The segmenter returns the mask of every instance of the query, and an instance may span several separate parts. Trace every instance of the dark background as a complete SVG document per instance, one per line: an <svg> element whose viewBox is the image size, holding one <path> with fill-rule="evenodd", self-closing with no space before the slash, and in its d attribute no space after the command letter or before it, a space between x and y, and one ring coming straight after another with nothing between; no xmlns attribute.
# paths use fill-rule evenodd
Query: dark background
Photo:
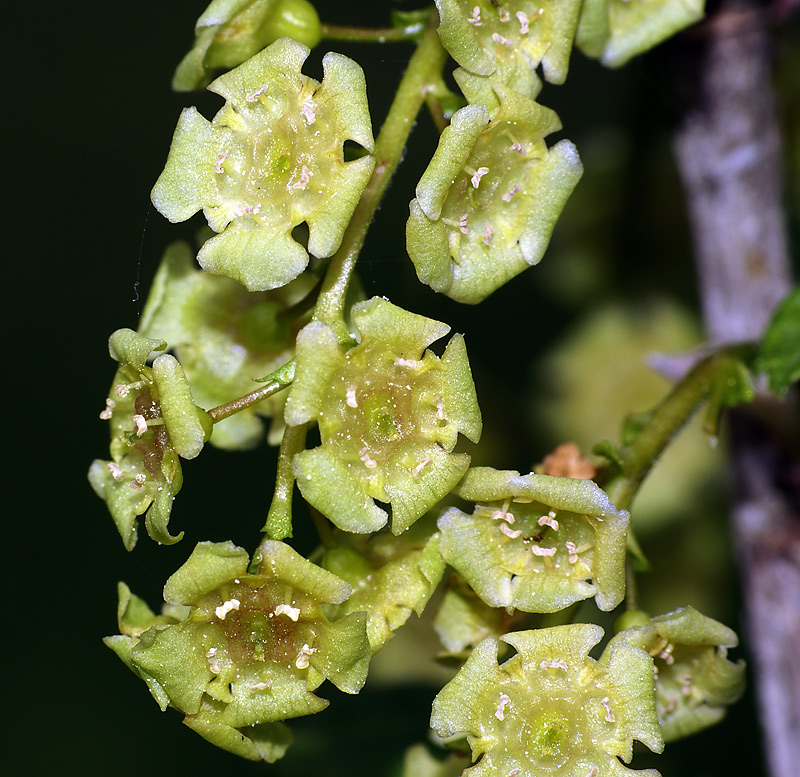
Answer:
<svg viewBox="0 0 800 777"><path fill-rule="evenodd" d="M357 699L323 688L333 706L316 718L291 724L299 740L284 761L271 767L241 762L207 744L183 726L173 710L161 715L146 689L99 640L115 632L116 580L122 580L155 605L165 578L184 561L195 541L229 539L251 547L266 510L274 454L263 447L256 455L225 455L210 449L184 469L186 484L174 510L174 528L188 531L184 543L161 549L144 537L132 554L125 552L104 507L87 486L86 471L93 458L107 455L107 428L98 418L115 367L107 355L107 335L121 326L136 327L146 291L165 246L200 224L171 226L149 205L149 191L161 170L180 108L196 103L209 118L220 105L213 95L175 95L168 89L172 70L192 42L192 26L206 2L143 0L136 2L30 3L7 19L5 123L12 137L6 144L5 264L8 269L5 335L6 371L5 414L12 427L4 440L14 467L7 482L4 658L11 685L5 704L13 723L4 761L9 774L170 774L389 775L407 745L424 738L434 686L367 688ZM394 302L447 321L466 334L486 423L493 428L495 466L526 469L544 453L551 441L535 432L527 389L536 357L597 295L647 301L655 286L690 309L697 309L689 243L678 183L669 158L668 129L676 109L668 51L613 74L575 54L567 86L545 88L540 100L556 109L587 162L587 193L565 216L554 239L553 252L571 240L603 242L602 270L588 295L558 296L550 269L527 273L491 297L479 310L463 308L419 286L403 250L403 221L384 217L405 209L435 140L429 119L421 117L404 169L395 180L364 251L360 272L367 295L390 294ZM669 748L666 756L652 761L665 775L693 777L760 773L757 726L749 697L732 711L725 725ZM411 48L333 45L329 47L355 57L365 69L376 132ZM323 21L385 24L388 2L321 2L317 4ZM797 99L785 87L798 72L789 31L782 34L776 54L785 124L796 119ZM589 159L603 159L603 136L621 132L629 150L603 178L589 178ZM729 600L722 607L736 626L739 614L736 584L728 578ZM579 203L598 218L586 218Z"/></svg>

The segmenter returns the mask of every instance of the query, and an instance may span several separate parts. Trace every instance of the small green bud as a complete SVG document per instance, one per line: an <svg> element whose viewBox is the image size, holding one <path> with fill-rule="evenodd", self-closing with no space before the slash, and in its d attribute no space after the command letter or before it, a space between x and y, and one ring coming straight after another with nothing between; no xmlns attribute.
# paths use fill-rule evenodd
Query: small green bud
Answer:
<svg viewBox="0 0 800 777"><path fill-rule="evenodd" d="M564 139L548 150L544 137L562 126L554 112L496 82L491 89L498 101L492 116L484 105L470 105L454 113L450 126L443 131L436 153L417 186L406 231L408 251L421 281L459 302L477 303L524 270L541 261L562 208L582 174L582 166L574 145Z"/></svg>
<svg viewBox="0 0 800 777"><path fill-rule="evenodd" d="M373 141L363 71L353 60L331 52L323 57L324 78L321 83L300 73L310 50L296 41L284 37L210 84L209 89L225 98L226 104L210 123L193 108L185 109L178 123L166 166L150 194L155 207L172 222L184 221L202 208L212 230L222 233L206 242L198 255L199 264L210 273L228 276L254 292L281 287L299 275L308 264L310 254L326 258L335 252L376 162L370 155L346 162L343 145L349 139L371 152ZM308 226L308 250L294 239L292 230L304 221Z"/></svg>
<svg viewBox="0 0 800 777"><path fill-rule="evenodd" d="M167 529L172 503L182 484L182 475L179 457L190 459L197 456L211 433L212 423L207 413L195 404L188 381L178 361L171 354L160 354L148 367L147 362L152 354L166 348L166 341L147 338L129 329L122 329L112 334L109 343L110 355L120 363L100 418L110 421L111 441L111 461L94 460L89 472L89 480L96 493L106 502L126 548L131 551L137 541L137 517L146 513L145 523L149 535L159 543L171 544L180 540L183 535L172 536Z"/></svg>
<svg viewBox="0 0 800 777"><path fill-rule="evenodd" d="M481 431L481 418L462 335L452 337L441 359L425 348L450 330L446 324L407 312L383 299L375 298L352 306L352 320L360 335L359 345L345 351L328 325L312 321L298 335L296 376L287 401L285 418L289 426L318 421L322 445L294 456L293 466L299 488L305 499L344 531L367 533L381 529L389 516L374 500L392 505L392 531L399 535L450 492L468 468L469 456L453 452L460 433L477 442Z"/></svg>
<svg viewBox="0 0 800 777"><path fill-rule="evenodd" d="M121 590L120 629L123 633L105 641L146 684L162 709L173 706L186 716L184 722L208 741L248 759L272 761L281 756L290 742L290 734L278 721L321 711L328 703L312 693L326 678L347 693L357 693L365 681L370 655L363 613L356 613L331 621L322 608L343 602L353 590L346 582L308 561L282 543L267 540L260 547L261 566L257 574L248 574L248 553L231 543L199 543L188 560L166 583L163 596L168 605L183 607L184 619L149 617L143 606L136 601L133 616L128 589ZM128 621L133 620L139 627L132 631Z"/></svg>
<svg viewBox="0 0 800 777"><path fill-rule="evenodd" d="M738 638L731 629L689 607L683 607L669 613L649 619L645 625L633 625L617 634L608 647L624 642L646 651L654 658L656 685L656 707L665 742L680 739L714 724L723 718L729 706L739 699L744 689L745 666L743 661L733 663L727 659L727 649L738 645Z"/></svg>
<svg viewBox="0 0 800 777"><path fill-rule="evenodd" d="M476 504L472 516L452 507L442 514L438 523L442 536L440 547L444 559L460 573L485 603L493 607L515 608L527 612L556 612L575 602L594 596L600 610L611 611L624 597L626 540L629 514L616 508L593 481L534 474L520 476L517 472L478 467L471 469L458 486L456 494Z"/></svg>
<svg viewBox="0 0 800 777"><path fill-rule="evenodd" d="M190 91L202 88L208 83L210 74L215 70L236 67L268 45L283 37L290 37L311 48L317 45L321 37L321 26L315 8L306 0L213 0L197 21L195 28L195 44L182 60L174 74L172 86L177 91Z"/></svg>
<svg viewBox="0 0 800 777"><path fill-rule="evenodd" d="M654 705L652 681L652 661L645 651L629 646L616 650L606 666L589 657L588 652L601 638L603 631L598 625L578 624L508 634L500 639L517 650L516 655L497 666L498 640L489 637L478 645L460 671L434 699L431 726L440 737L450 739L465 735L477 764L464 772L465 777L493 777L497 775L576 777L607 775L657 777L654 770L632 772L621 765L618 759L630 762L634 738L658 753L663 747Z"/></svg>

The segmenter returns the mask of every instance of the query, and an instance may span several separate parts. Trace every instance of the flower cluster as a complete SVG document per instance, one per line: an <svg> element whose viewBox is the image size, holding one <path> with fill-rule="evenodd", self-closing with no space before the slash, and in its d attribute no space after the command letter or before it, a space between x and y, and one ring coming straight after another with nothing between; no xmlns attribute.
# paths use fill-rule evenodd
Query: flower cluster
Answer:
<svg viewBox="0 0 800 777"><path fill-rule="evenodd" d="M624 574L628 513L616 508L593 481L534 474L522 476L517 472L477 467L470 470L454 492L465 499L478 503L471 516L454 507L443 513L438 523L442 536L440 545L443 558L462 575L483 601L493 607L515 608L527 612L555 612L577 601L594 596L600 610L612 610L623 599L625 584Z"/></svg>
<svg viewBox="0 0 800 777"><path fill-rule="evenodd" d="M280 287L299 275L309 263L309 254L326 258L335 252L375 164L371 155L345 162L343 145L348 139L371 151L373 143L363 71L355 62L339 54L327 53L323 59L324 78L321 84L299 72L310 51L299 42L283 37L232 71L216 79L208 88L226 99L226 104L209 123L195 108L185 109L177 126L165 168L152 190L153 205L172 222L186 220L202 208L211 228L220 234L206 242L197 257L204 270L233 278L254 292ZM308 250L294 239L292 231L304 221L308 226Z"/></svg>
<svg viewBox="0 0 800 777"><path fill-rule="evenodd" d="M290 309L303 300L311 290L315 279L306 273L282 288L266 292L248 292L239 284L225 277L209 275L194 267L194 257L186 243L176 243L168 248L157 273L138 329L143 335L167 339L179 359L190 382L195 400L205 407L213 407L249 393L259 386L252 381L275 371L294 356L293 340L302 323L290 315ZM225 449L245 449L257 444L264 437L262 417L272 417L269 442L278 444L283 427L284 391L215 424L210 443Z"/></svg>
<svg viewBox="0 0 800 777"><path fill-rule="evenodd" d="M465 777L493 777L500 774L518 777L537 777L545 773L554 777L598 777L605 774L620 777L635 774L617 760L631 761L634 738L658 753L664 748L653 700L652 661L646 652L621 641L606 651L599 662L587 656L589 651L601 638L604 630L593 624L576 624L543 629L510 633L500 638L518 652L501 665L497 665L498 640L489 637L478 645L460 671L434 699L431 726L440 737L450 739L466 736L477 764L464 772ZM642 777L657 777L655 770L634 772Z"/></svg>
<svg viewBox="0 0 800 777"><path fill-rule="evenodd" d="M173 501L183 482L179 458L192 459L198 455L211 432L211 419L194 402L189 384L179 362L170 354L160 354L149 367L147 363L153 352L163 351L167 345L165 341L151 339L126 328L114 333L109 340L110 354L119 364L106 405L100 416L109 421L111 430L110 461L96 460L90 465L89 480L96 493L105 500L126 548L131 551L137 540L137 517L146 513L146 529L153 539L164 544L176 543L183 535L171 536L167 527Z"/></svg>
<svg viewBox="0 0 800 777"><path fill-rule="evenodd" d="M500 99L492 116L484 105L470 105L456 112L442 135L436 152L417 187L407 226L407 248L420 280L459 302L478 303L503 284L542 259L560 212L581 176L582 166L574 145L564 139L548 150L544 138L561 126L555 113L497 82L491 91Z"/></svg>
<svg viewBox="0 0 800 777"><path fill-rule="evenodd" d="M353 590L345 581L308 561L283 543L267 540L258 548L258 572L248 574L249 560L247 553L231 543L199 543L185 564L170 577L163 590L168 614L157 617L122 587L119 623L121 634L105 639L106 644L144 681L161 708L174 707L185 715L184 723L212 743L248 759L273 761L282 755L291 739L281 720L319 712L329 703L312 693L326 679L347 693L357 693L365 682L370 656L364 613L353 613L333 622L324 615L323 606L343 602Z"/></svg>
<svg viewBox="0 0 800 777"><path fill-rule="evenodd" d="M214 70L236 67L266 46L283 37L289 37L313 48L321 38L320 22L315 9L307 0L213 0L196 22L194 45L180 63L174 75L172 86L177 91L189 91L201 88L208 83L209 76Z"/></svg>
<svg viewBox="0 0 800 777"><path fill-rule="evenodd" d="M346 350L326 323L312 322L298 334L296 376L286 403L285 421L292 426L317 421L322 445L295 455L293 466L299 488L305 499L344 531L368 533L385 526L389 515L374 500L392 505L392 531L399 535L450 492L468 468L469 455L453 453L459 432L475 442L480 438L481 420L463 338L455 334L440 358L425 348L450 330L445 324L406 311L380 298L355 304L350 312L361 342Z"/></svg>

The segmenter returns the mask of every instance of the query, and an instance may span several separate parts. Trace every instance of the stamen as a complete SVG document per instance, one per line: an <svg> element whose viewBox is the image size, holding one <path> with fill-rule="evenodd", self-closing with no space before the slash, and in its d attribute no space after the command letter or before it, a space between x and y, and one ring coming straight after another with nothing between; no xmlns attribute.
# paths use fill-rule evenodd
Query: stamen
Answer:
<svg viewBox="0 0 800 777"><path fill-rule="evenodd" d="M508 46L513 46L513 41L500 35L499 33L493 33L491 37L493 41L501 45Z"/></svg>
<svg viewBox="0 0 800 777"><path fill-rule="evenodd" d="M520 143L515 141L510 146L511 150L516 151L522 155L525 155L527 152L527 148Z"/></svg>
<svg viewBox="0 0 800 777"><path fill-rule="evenodd" d="M500 524L500 530L503 534L512 539L519 537L522 533L522 530L514 530L510 529L507 523L504 522Z"/></svg>
<svg viewBox="0 0 800 777"><path fill-rule="evenodd" d="M568 552L568 562L571 564L575 564L578 560L578 552L575 544L570 541L566 541L565 545Z"/></svg>
<svg viewBox="0 0 800 777"><path fill-rule="evenodd" d="M255 91L251 93L246 93L245 98L247 102L255 102L258 98L266 93L268 87L268 83L264 83L260 88Z"/></svg>
<svg viewBox="0 0 800 777"><path fill-rule="evenodd" d="M135 425L135 432L137 437L141 437L147 432L148 428L147 421L143 415L139 414L132 415L132 419Z"/></svg>
<svg viewBox="0 0 800 777"><path fill-rule="evenodd" d="M124 476L122 470L116 463L112 462L108 462L106 466L107 471L110 473L114 480L118 482L122 480Z"/></svg>
<svg viewBox="0 0 800 777"><path fill-rule="evenodd" d="M346 389L346 404L350 407L355 408L359 407L356 398L356 386L352 385Z"/></svg>
<svg viewBox="0 0 800 777"><path fill-rule="evenodd" d="M500 21L504 23L509 21L510 15L507 9L503 7L498 8L498 13Z"/></svg>
<svg viewBox="0 0 800 777"><path fill-rule="evenodd" d="M315 112L311 101L306 101L302 104L301 109L307 124L311 125L315 123Z"/></svg>
<svg viewBox="0 0 800 777"><path fill-rule="evenodd" d="M600 701L606 712L604 720L611 723L615 722L615 717L611 709L610 705L610 701L608 697L603 697Z"/></svg>
<svg viewBox="0 0 800 777"><path fill-rule="evenodd" d="M556 552L556 547L544 548L534 544L531 548L533 555L543 557L552 557Z"/></svg>
<svg viewBox="0 0 800 777"><path fill-rule="evenodd" d="M99 416L101 420L108 420L112 417L116 404L115 400L108 398L104 401L106 402L106 407L100 412Z"/></svg>
<svg viewBox="0 0 800 777"><path fill-rule="evenodd" d="M549 660L544 660L540 662L539 669L556 669L567 670L567 666L566 662L560 659L553 659Z"/></svg>
<svg viewBox="0 0 800 777"><path fill-rule="evenodd" d="M249 686L249 690L252 692L263 690L268 690L272 688L272 683L269 681L259 681L261 682L254 683Z"/></svg>
<svg viewBox="0 0 800 777"><path fill-rule="evenodd" d="M515 15L518 20L520 24L520 34L524 35L529 32L529 19L526 13L522 11L517 11Z"/></svg>
<svg viewBox="0 0 800 777"><path fill-rule="evenodd" d="M481 19L480 10L479 6L475 6L470 17L468 17L468 23L469 23L475 26L481 26Z"/></svg>
<svg viewBox="0 0 800 777"><path fill-rule="evenodd" d="M304 190L308 184L311 176L311 172L307 166L303 165L302 167L300 179L294 184L292 188L298 190Z"/></svg>
<svg viewBox="0 0 800 777"><path fill-rule="evenodd" d="M518 184L515 184L509 192L501 195L501 199L506 202L510 202L513 197L522 189Z"/></svg>
<svg viewBox="0 0 800 777"><path fill-rule="evenodd" d="M299 608L293 607L287 604L280 604L276 607L274 612L276 616L285 615L293 621L297 622L301 611Z"/></svg>
<svg viewBox="0 0 800 777"><path fill-rule="evenodd" d="M555 517L556 514L555 511L550 511L547 515L541 516L538 520L538 525L541 526L547 525L555 531L559 531L559 524Z"/></svg>
<svg viewBox="0 0 800 777"><path fill-rule="evenodd" d="M214 171L217 174L221 174L225 172L222 165L229 153L224 151L219 153L216 160Z"/></svg>
<svg viewBox="0 0 800 777"><path fill-rule="evenodd" d="M505 693L501 693L499 702L496 707L495 716L498 720L503 721L505 717L505 708L509 705L511 701L509 696Z"/></svg>
<svg viewBox="0 0 800 777"><path fill-rule="evenodd" d="M489 172L489 167L479 167L474 173L471 178L471 181L473 188L477 189L479 186L481 178Z"/></svg>
<svg viewBox="0 0 800 777"><path fill-rule="evenodd" d="M437 409L436 414L438 420L446 420L444 404L441 397L437 396L435 400Z"/></svg>
<svg viewBox="0 0 800 777"><path fill-rule="evenodd" d="M419 479L421 473L424 468L433 463L432 459L425 457L417 466L413 468L412 473L412 477L415 479Z"/></svg>
<svg viewBox="0 0 800 777"><path fill-rule="evenodd" d="M491 238L493 234L494 230L491 224L486 224L484 232L484 236L481 241L487 246L489 245Z"/></svg>
<svg viewBox="0 0 800 777"><path fill-rule="evenodd" d="M376 461L370 457L368 447L364 445L359 452L360 459L366 467L372 469L377 467L377 461Z"/></svg>
<svg viewBox="0 0 800 777"><path fill-rule="evenodd" d="M235 610L239 610L240 606L240 600L233 598L226 601L215 609L215 614L220 620L224 620L228 613Z"/></svg>
<svg viewBox="0 0 800 777"><path fill-rule="evenodd" d="M471 230L467 225L467 213L464 213L459 219L459 229L462 234L470 234Z"/></svg>
<svg viewBox="0 0 800 777"><path fill-rule="evenodd" d="M304 643L299 652L295 664L298 669L306 669L309 665L309 657L318 651L316 648L312 648L308 645Z"/></svg>
<svg viewBox="0 0 800 777"><path fill-rule="evenodd" d="M394 361L394 366L404 367L411 368L415 368L419 367L420 363L418 360L414 360L397 357Z"/></svg>

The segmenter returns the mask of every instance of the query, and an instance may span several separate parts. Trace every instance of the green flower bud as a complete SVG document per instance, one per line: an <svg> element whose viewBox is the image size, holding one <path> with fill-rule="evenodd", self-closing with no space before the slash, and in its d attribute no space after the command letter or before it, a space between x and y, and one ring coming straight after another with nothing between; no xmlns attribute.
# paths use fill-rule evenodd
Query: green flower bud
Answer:
<svg viewBox="0 0 800 777"><path fill-rule="evenodd" d="M194 267L193 255L185 243L176 243L168 248L157 273L140 322L140 333L150 337L162 337L168 341L179 359L190 382L195 400L206 407L214 407L255 390L259 386L252 379L268 375L294 356L293 341L302 323L285 318L287 308L303 299L311 289L313 278L305 274L283 288L267 292L248 292L239 284L227 278L209 275ZM263 437L262 417L273 417L269 439L274 445L279 442L284 427L283 420L284 391L215 424L210 441L215 446L226 449L243 449L255 446Z"/></svg>
<svg viewBox="0 0 800 777"><path fill-rule="evenodd" d="M580 0L507 0L500 2L493 0L435 0L440 16L439 35L443 45L460 65L474 74L485 76L494 74L509 87L529 97L535 97L542 86L535 70L541 63L546 81L562 84L566 78L571 50L581 4Z"/></svg>
<svg viewBox="0 0 800 777"><path fill-rule="evenodd" d="M466 735L476 765L464 772L465 777L492 777L496 775L572 777L598 777L602 775L656 777L655 770L632 772L618 761L630 762L634 738L658 753L663 747L653 699L652 661L646 652L629 645L615 649L604 665L587 656L589 651L601 638L603 631L598 625L576 624L508 634L500 639L517 650L516 655L497 666L498 640L489 637L478 645L460 671L434 699L431 726L440 737L450 739Z"/></svg>
<svg viewBox="0 0 800 777"><path fill-rule="evenodd" d="M455 490L458 496L477 503L471 516L456 508L445 510L438 523L442 535L440 546L444 559L460 573L485 603L493 607L513 608L529 612L556 612L575 602L594 596L599 609L610 612L624 597L626 540L629 514L615 508L603 491L592 481L535 474L520 476L518 472L473 467Z"/></svg>
<svg viewBox="0 0 800 777"><path fill-rule="evenodd" d="M738 700L744 690L745 666L743 660L733 663L727 659L727 649L738 645L738 638L731 629L689 607L683 607L669 613L652 618L647 625L633 626L619 633L609 645L625 642L647 651L654 658L656 683L656 708L665 741L672 741L689 735L716 723L724 717L728 706Z"/></svg>
<svg viewBox="0 0 800 777"><path fill-rule="evenodd" d="M652 48L681 30L703 18L705 0L583 0L575 43L588 56L600 59L603 64L609 67L620 67L634 57Z"/></svg>
<svg viewBox="0 0 800 777"><path fill-rule="evenodd" d="M100 418L110 421L111 439L111 461L94 460L89 471L89 480L96 493L106 502L126 548L131 551L137 541L137 518L144 513L148 534L159 543L171 544L180 540L184 533L172 537L167 529L172 503L183 482L179 457L190 459L197 456L211 433L212 423L207 413L195 404L189 384L179 362L169 354L158 355L148 367L150 354L166 349L166 341L150 339L128 329L122 329L112 334L109 343L110 355L120 363Z"/></svg>
<svg viewBox="0 0 800 777"><path fill-rule="evenodd" d="M254 292L280 287L299 275L308 264L309 256L328 257L335 252L375 164L369 155L345 163L343 145L349 139L372 151L373 141L363 72L355 62L339 54L327 53L323 59L324 78L321 84L299 72L310 50L296 41L283 37L235 69L216 79L208 88L226 99L226 104L209 123L195 108L184 109L177 127L166 165L151 194L155 207L172 222L184 221L202 208L212 230L222 233L206 242L198 255L199 264L209 272L228 276ZM293 239L292 229L304 222L309 226L308 250Z"/></svg>
<svg viewBox="0 0 800 777"><path fill-rule="evenodd" d="M367 634L373 654L377 653L414 612L420 616L442 577L445 566L438 549L438 534L428 537L413 537L409 531L400 538L379 534L369 538L353 538L325 553L320 565L347 581L355 591L346 601L331 610L338 619L350 613L362 611L367 613Z"/></svg>
<svg viewBox="0 0 800 777"><path fill-rule="evenodd" d="M163 591L166 603L184 607L184 619L152 618L149 628L147 615L137 603L136 618L126 616L133 609L129 603L121 604L120 635L107 638L106 642L134 672L144 680L162 710L170 706L185 714L185 724L213 743L250 760L274 760L282 755L291 740L287 730L279 721L320 711L329 703L312 693L326 678L347 693L357 693L365 681L370 655L363 613L355 613L331 622L322 607L343 602L353 590L346 582L308 561L283 543L267 540L259 547L260 567L256 574L248 574L248 553L231 543L199 543L186 563L169 578ZM131 630L131 619L140 626Z"/></svg>
<svg viewBox="0 0 800 777"><path fill-rule="evenodd" d="M352 306L350 315L362 339L357 346L345 351L328 325L312 321L298 335L296 376L287 401L285 419L292 426L318 420L322 445L294 456L293 466L299 488L305 499L344 531L365 533L379 530L387 521L388 515L374 500L392 505L392 531L399 535L450 492L468 468L469 456L453 453L459 432L477 442L482 426L463 337L455 334L441 358L424 349L449 331L448 325L407 312L383 299L375 298Z"/></svg>
<svg viewBox="0 0 800 777"><path fill-rule="evenodd" d="M436 153L417 186L406 231L408 251L421 281L459 302L478 303L517 274L541 261L561 210L583 172L575 146L564 139L548 150L543 138L561 126L555 113L497 83L493 86L500 101L492 118L484 105L470 105L454 113L450 126L443 131Z"/></svg>
<svg viewBox="0 0 800 777"><path fill-rule="evenodd" d="M195 43L179 65L174 75L172 86L177 91L190 91L204 87L208 83L210 74L215 70L236 67L268 45L283 37L291 37L312 49L321 39L321 26L315 8L306 0L213 0L197 21L195 28Z"/></svg>

